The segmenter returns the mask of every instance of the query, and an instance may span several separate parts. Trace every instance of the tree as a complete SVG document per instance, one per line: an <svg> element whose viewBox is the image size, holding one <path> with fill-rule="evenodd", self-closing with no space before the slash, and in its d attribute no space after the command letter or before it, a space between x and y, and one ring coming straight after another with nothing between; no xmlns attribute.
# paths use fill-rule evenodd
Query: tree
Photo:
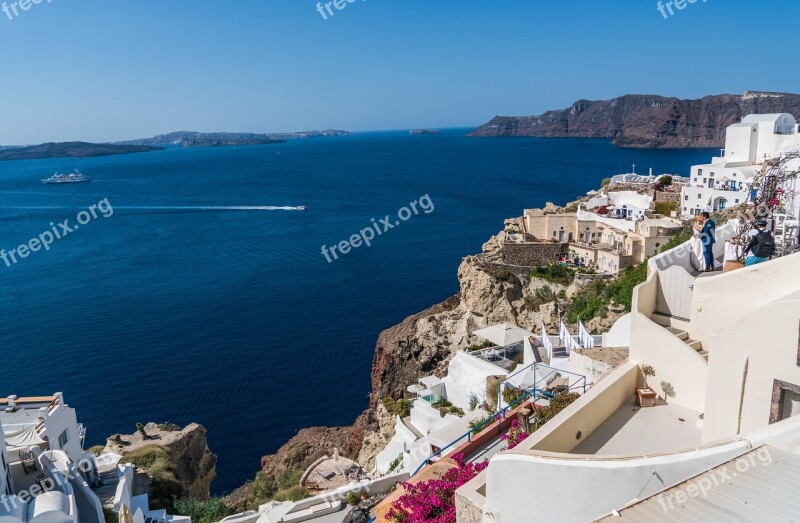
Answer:
<svg viewBox="0 0 800 523"><path fill-rule="evenodd" d="M754 227L755 221L759 219L772 219L776 213L786 212L786 206L795 200L795 183L800 171L790 169L788 163L795 158L789 157L767 160L753 178L750 187L753 197L751 201L740 206L738 217L738 228L736 237L732 239L731 243L738 245L737 254L738 261L743 262L745 257L744 246L750 241L750 233Z"/></svg>

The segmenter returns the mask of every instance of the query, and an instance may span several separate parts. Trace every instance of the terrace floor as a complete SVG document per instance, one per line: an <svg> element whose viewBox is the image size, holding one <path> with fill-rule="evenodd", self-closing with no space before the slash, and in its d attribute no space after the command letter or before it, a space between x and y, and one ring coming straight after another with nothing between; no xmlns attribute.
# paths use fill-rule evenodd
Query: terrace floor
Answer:
<svg viewBox="0 0 800 523"><path fill-rule="evenodd" d="M643 408L633 405L633 395L630 402L626 402L570 453L575 454L588 454L617 455L647 453L655 453L695 447L701 444L702 429L698 427L699 413L691 409L658 401L656 407Z"/></svg>

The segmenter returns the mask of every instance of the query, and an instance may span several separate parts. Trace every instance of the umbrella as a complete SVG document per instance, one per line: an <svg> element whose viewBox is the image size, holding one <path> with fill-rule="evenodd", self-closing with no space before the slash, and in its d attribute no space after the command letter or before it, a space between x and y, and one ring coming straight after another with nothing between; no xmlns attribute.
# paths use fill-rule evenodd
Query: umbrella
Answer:
<svg viewBox="0 0 800 523"><path fill-rule="evenodd" d="M521 328L507 323L503 323L475 331L474 335L494 343L499 347L504 347L518 343L526 338L534 335L533 333Z"/></svg>
<svg viewBox="0 0 800 523"><path fill-rule="evenodd" d="M526 338L534 335L533 333L519 327L506 323L492 326L473 332L474 335L487 340L502 348L518 343Z"/></svg>

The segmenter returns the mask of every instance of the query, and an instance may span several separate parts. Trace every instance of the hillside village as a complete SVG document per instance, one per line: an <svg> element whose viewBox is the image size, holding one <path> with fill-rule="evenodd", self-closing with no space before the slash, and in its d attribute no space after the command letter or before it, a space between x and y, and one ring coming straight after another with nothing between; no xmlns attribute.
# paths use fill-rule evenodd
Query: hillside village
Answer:
<svg viewBox="0 0 800 523"><path fill-rule="evenodd" d="M797 349L800 301L797 175L800 170L800 127L792 114L750 115L728 128L725 150L707 164L691 167L690 176L623 174L604 181L602 187L565 206L525 210L459 268L460 294L382 335L375 358L370 409L350 431L342 429L329 439L319 434L289 458L291 465L266 471L229 500L208 499L216 462L201 427L140 426L135 434L111 436L104 448L84 449L85 429L63 396L7 396L0 418L0 493L0 522L192 521L193 517L169 515L181 504L171 500L194 498L194 520L239 523L386 521L431 521L434 514L464 523L531 521L531 514L556 514L559 521L661 521L664 513L698 513L697 522L735 513L756 522L768 512L774 521L789 520L799 512L796 484L785 480L800 463L800 354ZM771 255L752 265L744 246L761 231L753 228L763 220L776 245ZM702 238L687 222L705 211L714 219L711 266L704 266ZM745 489L732 482L713 484L711 478L726 467L738 470Z"/></svg>

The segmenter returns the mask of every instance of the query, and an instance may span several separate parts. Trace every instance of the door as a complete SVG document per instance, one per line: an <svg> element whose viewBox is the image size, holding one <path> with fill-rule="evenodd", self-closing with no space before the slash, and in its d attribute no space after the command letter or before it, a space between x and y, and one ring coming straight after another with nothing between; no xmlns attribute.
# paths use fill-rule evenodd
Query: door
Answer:
<svg viewBox="0 0 800 523"><path fill-rule="evenodd" d="M696 278L684 268L680 266L672 266L658 273L658 291L656 308L656 312L666 315L675 317L685 320L689 320L691 316L691 311L694 282Z"/></svg>

